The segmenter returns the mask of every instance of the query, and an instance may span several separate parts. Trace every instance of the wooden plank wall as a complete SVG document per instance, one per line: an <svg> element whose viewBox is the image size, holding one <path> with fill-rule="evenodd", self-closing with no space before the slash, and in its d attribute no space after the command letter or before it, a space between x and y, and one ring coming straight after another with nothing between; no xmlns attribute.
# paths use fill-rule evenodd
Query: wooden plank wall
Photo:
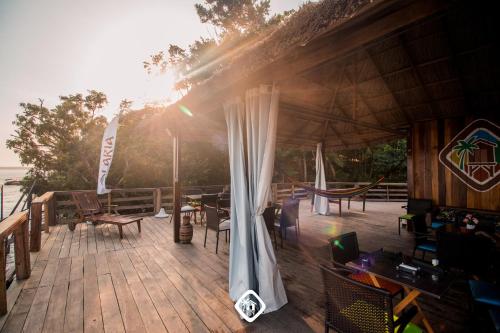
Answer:
<svg viewBox="0 0 500 333"><path fill-rule="evenodd" d="M432 198L435 205L472 208L496 211L500 211L500 184L486 192L477 192L466 185L439 162L438 154L453 137L468 124L472 121L472 119L456 118L449 118L416 123L412 126L408 143L408 185L409 197L416 198Z"/></svg>

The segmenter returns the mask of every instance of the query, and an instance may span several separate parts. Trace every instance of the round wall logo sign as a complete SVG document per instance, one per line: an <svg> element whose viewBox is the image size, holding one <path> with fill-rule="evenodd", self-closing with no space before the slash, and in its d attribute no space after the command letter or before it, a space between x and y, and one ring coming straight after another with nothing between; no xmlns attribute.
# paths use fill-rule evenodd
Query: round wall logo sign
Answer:
<svg viewBox="0 0 500 333"><path fill-rule="evenodd" d="M489 190L496 186L500 181L500 127L493 123L485 119L479 119L474 121L457 134L443 149L439 155L439 161L463 182L471 188L477 191L484 192Z"/></svg>

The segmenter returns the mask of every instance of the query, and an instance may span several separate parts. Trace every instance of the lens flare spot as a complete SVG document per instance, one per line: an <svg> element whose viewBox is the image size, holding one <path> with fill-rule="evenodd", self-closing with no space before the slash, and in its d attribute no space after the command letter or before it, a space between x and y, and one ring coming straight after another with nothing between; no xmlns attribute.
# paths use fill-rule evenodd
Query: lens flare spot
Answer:
<svg viewBox="0 0 500 333"><path fill-rule="evenodd" d="M333 225L329 225L323 229L323 233L329 236L335 236L337 233L336 227Z"/></svg>
<svg viewBox="0 0 500 333"><path fill-rule="evenodd" d="M178 107L180 111L187 115L187 116L192 117L193 115L193 113L185 106L181 104Z"/></svg>
<svg viewBox="0 0 500 333"><path fill-rule="evenodd" d="M335 240L334 242L334 246L335 246L341 249L342 250L344 250L344 246L341 244L339 240Z"/></svg>

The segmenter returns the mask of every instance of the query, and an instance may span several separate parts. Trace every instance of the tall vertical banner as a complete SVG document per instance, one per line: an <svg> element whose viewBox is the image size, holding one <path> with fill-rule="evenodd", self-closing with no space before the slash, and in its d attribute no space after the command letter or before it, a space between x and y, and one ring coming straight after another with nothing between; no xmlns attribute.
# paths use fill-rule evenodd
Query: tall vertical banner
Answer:
<svg viewBox="0 0 500 333"><path fill-rule="evenodd" d="M114 153L116 142L116 138L118 126L118 115L111 120L104 132L101 147L101 152L99 166L99 171L97 187L97 194L103 194L111 192L106 187L106 179L110 169Z"/></svg>

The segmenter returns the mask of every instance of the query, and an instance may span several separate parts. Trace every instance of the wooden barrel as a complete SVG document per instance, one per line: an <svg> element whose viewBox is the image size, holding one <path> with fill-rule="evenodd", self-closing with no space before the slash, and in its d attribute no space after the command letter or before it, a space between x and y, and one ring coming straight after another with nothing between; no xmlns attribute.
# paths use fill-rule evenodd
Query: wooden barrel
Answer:
<svg viewBox="0 0 500 333"><path fill-rule="evenodd" d="M180 243L186 244L191 242L193 235L193 227L190 223L190 216L183 216L183 222L181 226L180 227L180 238L179 236Z"/></svg>

